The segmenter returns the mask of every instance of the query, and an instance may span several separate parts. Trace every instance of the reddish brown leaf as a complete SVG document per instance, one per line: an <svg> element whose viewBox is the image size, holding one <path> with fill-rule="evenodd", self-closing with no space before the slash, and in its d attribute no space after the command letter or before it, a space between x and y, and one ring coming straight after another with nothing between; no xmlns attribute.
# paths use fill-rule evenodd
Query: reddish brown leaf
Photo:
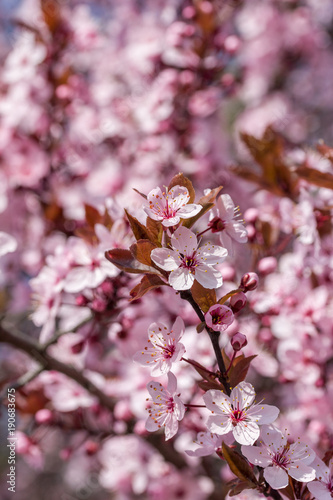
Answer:
<svg viewBox="0 0 333 500"><path fill-rule="evenodd" d="M157 248L155 244L148 240L138 240L137 242L132 245L131 244L130 250L133 256L140 262L148 266L154 266L150 256L153 249Z"/></svg>
<svg viewBox="0 0 333 500"><path fill-rule="evenodd" d="M48 27L51 32L54 33L59 24L61 19L60 15L60 11L59 4L56 0L41 0L41 8L44 21Z"/></svg>
<svg viewBox="0 0 333 500"><path fill-rule="evenodd" d="M231 470L237 477L243 481L251 481L253 484L257 485L257 480L251 467L246 459L236 451L227 446L223 441L222 446L223 455L229 466Z"/></svg>
<svg viewBox="0 0 333 500"><path fill-rule="evenodd" d="M190 359L186 359L185 361L194 367L194 368L205 380L210 381L215 379L215 374L214 374L209 370L199 363L195 361Z"/></svg>
<svg viewBox="0 0 333 500"><path fill-rule="evenodd" d="M195 280L191 289L192 296L195 301L204 313L208 311L211 306L216 304L216 294L214 289L207 289L202 286L197 280Z"/></svg>
<svg viewBox="0 0 333 500"><path fill-rule="evenodd" d="M110 262L123 271L136 274L141 274L145 273L161 275L159 271L152 267L143 264L134 258L132 254L129 250L116 248L105 252L105 256Z"/></svg>
<svg viewBox="0 0 333 500"><path fill-rule="evenodd" d="M147 200L147 195L144 194L139 191L135 188L132 189L142 197Z"/></svg>
<svg viewBox="0 0 333 500"><path fill-rule="evenodd" d="M86 222L89 226L93 228L97 223L101 223L103 219L103 217L97 209L90 205L86 204L84 205L85 211L85 216Z"/></svg>
<svg viewBox="0 0 333 500"><path fill-rule="evenodd" d="M218 303L222 305L230 298L234 295L243 290L240 289L236 289L231 291L230 292L219 299Z"/></svg>
<svg viewBox="0 0 333 500"><path fill-rule="evenodd" d="M223 386L218 382L213 380L209 381L203 380L199 380L201 381L197 381L197 385L205 392L211 389L222 390L223 388Z"/></svg>
<svg viewBox="0 0 333 500"><path fill-rule="evenodd" d="M298 176L310 183L323 188L333 189L333 176L331 173L318 171L317 169L311 168L303 165L296 168L296 172Z"/></svg>
<svg viewBox="0 0 333 500"><path fill-rule="evenodd" d="M258 486L251 481L242 481L238 479L236 479L230 482L226 485L230 488L227 494L231 497L239 495L241 492L247 489L254 489Z"/></svg>
<svg viewBox="0 0 333 500"><path fill-rule="evenodd" d="M179 173L173 177L168 187L168 191L169 190L173 187L178 185L187 188L189 193L190 198L189 199L189 203L193 203L195 199L195 191L194 189L191 181L181 173Z"/></svg>
<svg viewBox="0 0 333 500"><path fill-rule="evenodd" d="M230 387L234 388L241 382L245 380L251 361L258 355L254 355L247 357L241 355L234 359L232 366L228 374L229 377Z"/></svg>
<svg viewBox="0 0 333 500"><path fill-rule="evenodd" d="M150 240L150 235L146 227L141 223L133 216L130 214L125 210L126 215L130 224L131 228L136 239L137 240L143 239Z"/></svg>
<svg viewBox="0 0 333 500"><path fill-rule="evenodd" d="M138 284L130 291L131 301L136 300L140 298L144 295L151 290L165 285L168 286L168 284L156 275L145 275L142 279L140 283Z"/></svg>
<svg viewBox="0 0 333 500"><path fill-rule="evenodd" d="M149 217L147 217L147 223L146 221L148 231L150 236L150 240L156 245L160 248L162 246L161 241L162 243L163 230L162 223L154 220Z"/></svg>

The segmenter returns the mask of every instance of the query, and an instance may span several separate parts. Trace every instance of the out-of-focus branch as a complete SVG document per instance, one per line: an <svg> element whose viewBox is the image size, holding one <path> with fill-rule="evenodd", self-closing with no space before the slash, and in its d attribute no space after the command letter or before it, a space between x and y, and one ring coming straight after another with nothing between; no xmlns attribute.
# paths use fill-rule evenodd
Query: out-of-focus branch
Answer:
<svg viewBox="0 0 333 500"><path fill-rule="evenodd" d="M82 386L90 393L98 398L100 404L112 411L114 407L114 401L104 393L81 372L77 370L73 367L62 362L53 357L46 352L45 347L34 340L17 331L7 328L0 325L0 342L9 344L25 352L39 363L44 370L55 370L67 376Z"/></svg>

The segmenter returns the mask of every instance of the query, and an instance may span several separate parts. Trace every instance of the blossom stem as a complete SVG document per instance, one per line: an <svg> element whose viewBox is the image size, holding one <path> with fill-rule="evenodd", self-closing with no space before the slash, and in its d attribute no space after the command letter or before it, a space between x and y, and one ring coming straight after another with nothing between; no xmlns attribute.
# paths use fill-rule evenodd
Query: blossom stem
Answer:
<svg viewBox="0 0 333 500"><path fill-rule="evenodd" d="M207 232L210 231L211 228L210 227L208 228L196 235L198 239L200 237Z"/></svg>
<svg viewBox="0 0 333 500"><path fill-rule="evenodd" d="M226 368L224 362L219 344L219 338L220 332L217 332L206 326L205 328L210 338L213 347L219 370L218 378L220 382L223 386L227 395L231 395L231 392L226 374ZM201 322L205 322L204 315L201 310L197 304L194 300L190 290L184 290L180 292L181 298L189 302L197 314Z"/></svg>

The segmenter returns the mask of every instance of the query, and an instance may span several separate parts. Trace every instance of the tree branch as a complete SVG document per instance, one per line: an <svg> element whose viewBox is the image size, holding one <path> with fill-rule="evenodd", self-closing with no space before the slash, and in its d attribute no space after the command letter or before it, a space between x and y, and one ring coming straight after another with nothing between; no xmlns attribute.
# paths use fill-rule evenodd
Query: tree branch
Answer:
<svg viewBox="0 0 333 500"><path fill-rule="evenodd" d="M218 378L224 388L227 395L231 394L230 386L226 374L226 368L224 362L219 344L219 340L220 332L215 331L210 328L206 325L205 328L210 338L214 351L217 362L219 368L219 372ZM180 291L181 298L189 302L197 314L201 322L205 323L205 318L203 313L197 304L194 300L190 290Z"/></svg>
<svg viewBox="0 0 333 500"><path fill-rule="evenodd" d="M61 362L47 353L44 346L40 345L39 343L17 331L9 331L9 329L0 325L0 342L9 344L25 352L41 364L43 369L48 370L55 370L67 376L79 384L93 395L97 397L101 405L112 411L114 408L114 401L104 393L80 371L71 366Z"/></svg>

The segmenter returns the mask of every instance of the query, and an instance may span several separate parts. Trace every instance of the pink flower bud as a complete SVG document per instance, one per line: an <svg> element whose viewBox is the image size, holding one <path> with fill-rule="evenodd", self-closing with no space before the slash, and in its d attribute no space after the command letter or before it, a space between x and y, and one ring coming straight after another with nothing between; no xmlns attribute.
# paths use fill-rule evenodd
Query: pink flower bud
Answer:
<svg viewBox="0 0 333 500"><path fill-rule="evenodd" d="M259 273L268 274L275 271L277 267L277 261L275 257L269 256L271 257L266 257L260 260L258 264L258 270L261 272Z"/></svg>
<svg viewBox="0 0 333 500"><path fill-rule="evenodd" d="M107 302L99 298L95 298L92 303L91 306L92 309L97 312L104 312L107 306Z"/></svg>
<svg viewBox="0 0 333 500"><path fill-rule="evenodd" d="M77 306L81 306L85 307L88 303L88 299L83 295L78 295L75 299L75 300Z"/></svg>
<svg viewBox="0 0 333 500"><path fill-rule="evenodd" d="M71 351L73 354L77 354L81 353L84 347L85 343L82 339L81 341L80 341L76 343L71 346Z"/></svg>
<svg viewBox="0 0 333 500"><path fill-rule="evenodd" d="M230 306L233 312L235 313L239 311L246 305L247 301L246 295L242 292L238 292L231 297L230 302Z"/></svg>
<svg viewBox="0 0 333 500"><path fill-rule="evenodd" d="M42 410L38 410L35 415L35 419L36 423L41 424L49 424L53 422L53 416L52 412L48 409L40 409Z"/></svg>
<svg viewBox="0 0 333 500"><path fill-rule="evenodd" d="M234 316L232 310L228 307L224 305L216 304L211 307L205 315L205 319L207 326L215 331L223 331L234 321Z"/></svg>
<svg viewBox="0 0 333 500"><path fill-rule="evenodd" d="M258 209L254 208L250 208L246 210L244 214L244 220L249 223L253 223L256 222L257 218L259 217L259 213Z"/></svg>
<svg viewBox="0 0 333 500"><path fill-rule="evenodd" d="M259 281L259 279L257 274L253 272L249 272L249 273L244 274L241 279L240 289L241 288L242 288L244 292L255 290L257 288Z"/></svg>
<svg viewBox="0 0 333 500"><path fill-rule="evenodd" d="M236 352L240 350L245 346L247 345L247 339L245 335L239 332L238 332L232 337L231 342L231 344L233 348Z"/></svg>
<svg viewBox="0 0 333 500"><path fill-rule="evenodd" d="M84 446L86 454L89 456L91 456L95 454L99 449L99 445L97 442L90 440L88 440L85 444Z"/></svg>

